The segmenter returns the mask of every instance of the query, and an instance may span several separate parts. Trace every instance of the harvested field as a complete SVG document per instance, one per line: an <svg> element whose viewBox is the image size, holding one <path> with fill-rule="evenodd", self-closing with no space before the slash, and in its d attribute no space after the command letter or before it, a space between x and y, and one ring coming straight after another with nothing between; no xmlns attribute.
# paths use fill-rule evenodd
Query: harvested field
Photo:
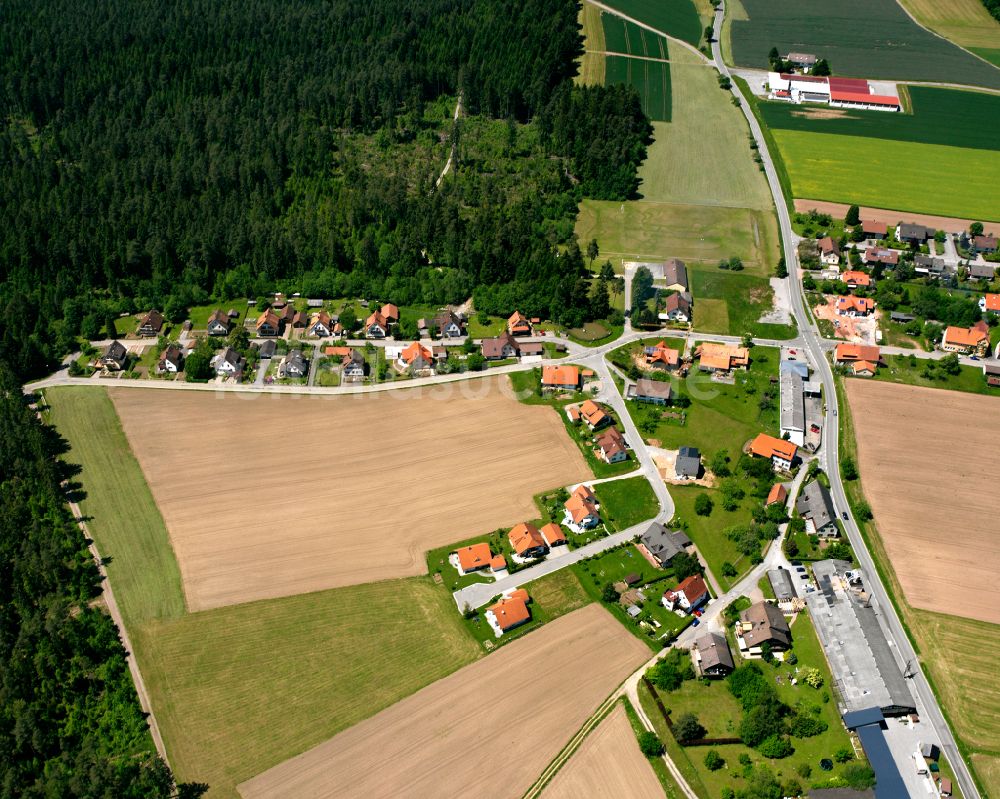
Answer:
<svg viewBox="0 0 1000 799"><path fill-rule="evenodd" d="M111 395L125 431L166 523L181 572L188 608L193 611L423 573L425 550L533 517L537 512L531 498L537 492L592 477L579 451L552 410L519 403L492 378L420 392L410 390L336 398L331 401L290 396L244 397L208 393L111 389Z"/></svg>
<svg viewBox="0 0 1000 799"><path fill-rule="evenodd" d="M977 220L912 213L912 212L860 206L860 212L862 219L880 222L890 225L895 225L902 221L911 222L950 232L966 230L973 221L982 221L987 229L1000 229L1000 221ZM843 219L849 208L849 204L811 199L794 199L794 207L796 211L806 213L812 210L830 214L836 218Z"/></svg>
<svg viewBox="0 0 1000 799"><path fill-rule="evenodd" d="M560 618L491 655L435 683L313 749L237 786L245 799L297 796L324 797L457 796L520 797L583 723L626 676L648 658L648 649L598 606L591 605ZM503 760L503 770L483 767L485 752Z"/></svg>
<svg viewBox="0 0 1000 799"><path fill-rule="evenodd" d="M860 474L891 564L909 604L921 609L954 614L959 611L967 618L1000 623L1000 587L995 579L1000 562L1000 531L996 526L993 465L1000 437L1000 399L936 389L854 380L845 383L857 434ZM962 586L961 602L955 601L954 586Z"/></svg>
<svg viewBox="0 0 1000 799"><path fill-rule="evenodd" d="M606 797L621 796L633 799L663 799L663 789L649 763L639 750L636 739L623 707L619 704L585 740L542 793L543 799L577 799L581 797Z"/></svg>

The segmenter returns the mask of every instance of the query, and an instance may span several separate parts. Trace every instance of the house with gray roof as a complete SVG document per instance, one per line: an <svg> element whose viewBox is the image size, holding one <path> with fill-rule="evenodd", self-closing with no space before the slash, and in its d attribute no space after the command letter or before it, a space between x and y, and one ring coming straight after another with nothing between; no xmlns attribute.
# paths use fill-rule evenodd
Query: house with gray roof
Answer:
<svg viewBox="0 0 1000 799"><path fill-rule="evenodd" d="M679 449L675 462L675 470L676 476L680 479L697 479L701 470L701 460L700 451L694 447L686 446Z"/></svg>
<svg viewBox="0 0 1000 799"><path fill-rule="evenodd" d="M992 280L995 276L996 267L990 263L969 263L967 269L969 279L983 279Z"/></svg>
<svg viewBox="0 0 1000 799"><path fill-rule="evenodd" d="M779 568L771 569L767 572L768 579L777 600L779 604L789 603L797 597L790 571L780 566Z"/></svg>
<svg viewBox="0 0 1000 799"><path fill-rule="evenodd" d="M734 671L735 667L732 655L725 637L716 633L708 633L696 639L695 646L696 656L701 674L707 677L724 677Z"/></svg>
<svg viewBox="0 0 1000 799"><path fill-rule="evenodd" d="M798 446L803 446L805 433L805 411L803 378L798 372L786 370L780 374L780 427L781 435Z"/></svg>
<svg viewBox="0 0 1000 799"><path fill-rule="evenodd" d="M783 651L789 649L792 641L790 627L781 610L776 606L768 602L758 602L740 613L734 629L735 636L741 652L746 659L760 656L763 652L762 645L767 644L773 651Z"/></svg>
<svg viewBox="0 0 1000 799"><path fill-rule="evenodd" d="M910 223L901 223L897 226L896 233L896 237L900 242L923 244L927 239L935 237L935 229L922 225Z"/></svg>
<svg viewBox="0 0 1000 799"><path fill-rule="evenodd" d="M119 341L114 340L107 347L99 360L99 364L105 369L109 371L120 371L124 369L128 361L128 353L125 347Z"/></svg>
<svg viewBox="0 0 1000 799"><path fill-rule="evenodd" d="M672 559L692 545L690 538L682 531L669 531L661 523L653 523L641 537L639 543L658 564L665 569Z"/></svg>
<svg viewBox="0 0 1000 799"><path fill-rule="evenodd" d="M671 401L672 391L670 383L662 381L658 381L647 378L640 378L634 386L630 386L626 394L628 399L660 405L666 405Z"/></svg>
<svg viewBox="0 0 1000 799"><path fill-rule="evenodd" d="M688 278L685 264L682 260L675 258L671 258L663 264L663 279L668 290L675 290L681 292L686 292L688 288Z"/></svg>
<svg viewBox="0 0 1000 799"><path fill-rule="evenodd" d="M814 480L804 486L796 501L796 510L806 521L807 532L826 537L835 537L840 533L835 523L836 513L830 493L823 484Z"/></svg>

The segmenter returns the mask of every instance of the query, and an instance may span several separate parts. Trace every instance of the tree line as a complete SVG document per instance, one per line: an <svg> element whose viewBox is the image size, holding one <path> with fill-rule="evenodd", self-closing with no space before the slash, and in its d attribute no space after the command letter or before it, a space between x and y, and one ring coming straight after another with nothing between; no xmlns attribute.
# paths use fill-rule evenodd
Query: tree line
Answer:
<svg viewBox="0 0 1000 799"><path fill-rule="evenodd" d="M632 87L576 88L571 82L582 47L574 0L527 0L514 6L497 0L372 0L308 0L290 5L273 0L190 0L164 5L141 0L16 0L0 19L0 108L7 123L0 133L0 303L0 353L22 377L42 373L109 315L156 306L182 318L187 306L238 296L256 296L292 280L302 290L412 302L453 302L476 293L483 303L509 313L512 292L533 312L578 320L590 314L582 259L564 258L579 197L625 199L636 191L636 170L652 131ZM435 171L417 155L430 133L425 113L441 96L459 96L470 115L504 122L533 144L494 154L493 162L460 171L434 191ZM519 164L525 188L518 196L493 195L495 166Z"/></svg>
<svg viewBox="0 0 1000 799"><path fill-rule="evenodd" d="M0 436L13 443L0 468L0 797L190 797L200 796L204 785L175 786L169 769L157 754L131 680L125 653L113 621L95 602L101 592L101 578L81 531L67 509L61 485L68 480L71 487L77 470L57 460L67 447L52 429L40 423L11 370L0 363Z"/></svg>

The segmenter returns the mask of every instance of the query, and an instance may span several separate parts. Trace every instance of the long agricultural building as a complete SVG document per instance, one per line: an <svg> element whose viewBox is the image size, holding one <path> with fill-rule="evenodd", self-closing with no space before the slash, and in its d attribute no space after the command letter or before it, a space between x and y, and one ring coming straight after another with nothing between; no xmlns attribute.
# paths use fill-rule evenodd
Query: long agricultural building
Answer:
<svg viewBox="0 0 1000 799"><path fill-rule="evenodd" d="M894 95L877 94L867 79L828 77L768 72L768 99L781 100L798 104L805 102L826 103L832 107L851 108L866 110L901 111L900 99Z"/></svg>

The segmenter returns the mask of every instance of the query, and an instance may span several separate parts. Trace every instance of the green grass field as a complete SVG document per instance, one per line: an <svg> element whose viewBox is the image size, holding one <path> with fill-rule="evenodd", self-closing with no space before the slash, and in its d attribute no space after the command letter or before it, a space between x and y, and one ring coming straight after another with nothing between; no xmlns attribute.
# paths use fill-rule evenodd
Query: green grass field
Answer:
<svg viewBox="0 0 1000 799"><path fill-rule="evenodd" d="M968 49L980 57L999 67L1000 67L1000 49L994 48L969 47ZM1000 759L998 759L997 763L1000 763Z"/></svg>
<svg viewBox="0 0 1000 799"><path fill-rule="evenodd" d="M829 117L829 108L817 106L797 106L778 101L758 103L761 116L772 130L793 130L948 146L953 147L1000 151L1000 138L996 133L1000 120L1000 95L911 85L908 89L913 113L890 113L875 111L846 110L845 116ZM976 120L975 124L955 124L961 120Z"/></svg>
<svg viewBox="0 0 1000 799"><path fill-rule="evenodd" d="M684 522L686 532L697 547L712 573L723 588L727 590L740 580L751 567L750 560L738 551L735 544L723 533L727 527L747 525L751 520L751 499L744 499L735 511L726 511L721 508L720 492L715 489L708 489L697 486L670 486L669 490L676 506L675 520ZM715 505L709 517L697 515L694 510L695 498L702 493L707 493ZM727 577L722 574L722 567L727 561L736 568L737 576Z"/></svg>
<svg viewBox="0 0 1000 799"><path fill-rule="evenodd" d="M605 59L605 84L609 85L622 83L634 86L639 94L644 110L651 120L670 122L672 106L670 70L669 63L646 60L651 59L668 59L667 39L613 15L605 13L601 15L606 51L623 55L608 55ZM634 58L628 56L641 56Z"/></svg>
<svg viewBox="0 0 1000 799"><path fill-rule="evenodd" d="M902 5L923 25L964 47L971 49L996 47L1000 37L1000 23L989 14L981 0L901 0Z"/></svg>
<svg viewBox="0 0 1000 799"><path fill-rule="evenodd" d="M427 577L382 582L185 615L180 580L164 524L105 392L97 387L49 389L45 395L52 408L49 418L73 446L66 459L84 466L80 479L88 495L81 506L102 555L111 557L109 576L126 620L176 777L211 784L210 797L236 797L235 784L318 743L475 659L481 651L465 629L450 597Z"/></svg>
<svg viewBox="0 0 1000 799"><path fill-rule="evenodd" d="M1000 177L1000 152L859 137L776 129L773 134L790 177L794 196L947 216L989 218L996 215L995 188Z"/></svg>
<svg viewBox="0 0 1000 799"><path fill-rule="evenodd" d="M758 319L773 307L773 291L767 279L746 273L721 270L717 268L696 269L690 273L692 294L696 297L694 326L699 331L736 335L751 333L755 336L780 339L794 338L796 331L795 326L758 323Z"/></svg>
<svg viewBox="0 0 1000 799"><path fill-rule="evenodd" d="M648 25L661 32L697 46L700 42L703 28L697 9L691 0L605 0L604 4Z"/></svg>
<svg viewBox="0 0 1000 799"><path fill-rule="evenodd" d="M811 52L828 59L835 74L855 77L947 82L1000 89L1000 71L934 34L919 27L894 0L843 0L833 7L821 0L741 0L748 20L733 20L731 28L733 58L738 65L765 68L769 50L776 46L779 52L798 51Z"/></svg>
<svg viewBox="0 0 1000 799"><path fill-rule="evenodd" d="M644 476L630 478L599 484L594 489L601 506L600 510L602 519L611 529L620 531L654 517L659 511L659 506L652 488Z"/></svg>

